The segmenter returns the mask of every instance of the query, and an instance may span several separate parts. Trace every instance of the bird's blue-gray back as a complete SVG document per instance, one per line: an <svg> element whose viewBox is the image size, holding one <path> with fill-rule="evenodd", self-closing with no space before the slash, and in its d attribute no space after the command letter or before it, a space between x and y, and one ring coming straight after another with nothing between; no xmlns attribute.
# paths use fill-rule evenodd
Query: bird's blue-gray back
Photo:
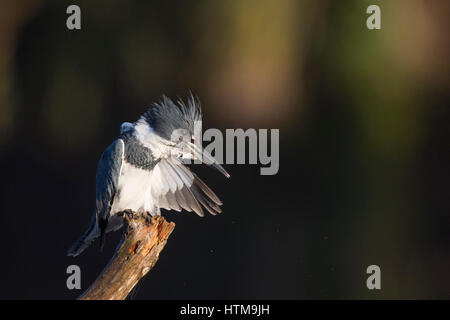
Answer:
<svg viewBox="0 0 450 320"><path fill-rule="evenodd" d="M118 187L118 181L122 164L122 159L124 151L124 143L122 139L116 139L103 153L99 161L96 174L96 206L97 220L102 219L107 219Z"/></svg>

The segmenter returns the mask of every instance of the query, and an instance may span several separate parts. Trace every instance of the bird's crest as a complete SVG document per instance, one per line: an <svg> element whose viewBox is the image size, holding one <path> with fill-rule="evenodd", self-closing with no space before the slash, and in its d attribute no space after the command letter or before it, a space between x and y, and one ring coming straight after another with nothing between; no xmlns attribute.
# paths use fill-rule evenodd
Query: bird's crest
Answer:
<svg viewBox="0 0 450 320"><path fill-rule="evenodd" d="M166 139L170 140L172 133L177 129L187 129L192 136L194 133L194 128L195 122L202 120L202 114L199 100L190 94L186 104L182 99L178 99L176 103L166 96L164 95L161 100L153 105L154 106L145 113L144 112L143 118L154 130L158 135Z"/></svg>

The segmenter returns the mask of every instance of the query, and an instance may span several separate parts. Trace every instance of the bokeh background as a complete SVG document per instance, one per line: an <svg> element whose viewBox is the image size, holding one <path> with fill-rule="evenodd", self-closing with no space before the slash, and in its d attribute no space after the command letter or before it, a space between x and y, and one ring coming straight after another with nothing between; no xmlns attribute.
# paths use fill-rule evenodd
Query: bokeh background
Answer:
<svg viewBox="0 0 450 320"><path fill-rule="evenodd" d="M226 165L232 177L228 180L209 168L194 168L224 201L222 216L200 218L190 213L166 213L166 217L177 225L157 264L135 294L135 299L206 299L237 298L292 299L450 298L449 109L450 2L445 0L347 1L244 0L216 1L85 1L1 0L0 5L0 140L1 168L0 216L2 253L0 299L73 299L81 292L66 289L66 267L72 263L81 266L83 289L87 288L110 259L121 233L108 236L105 250L100 254L97 243L76 259L64 255L87 225L93 210L96 164L102 152L118 134L120 122L136 120L160 95L186 96L191 89L202 100L205 128L280 128L280 170L276 176L259 176L259 165ZM372 264L381 266L383 290L369 291L366 287L366 267ZM66 9L71 3L81 6L82 30L70 32L66 27ZM374 3L381 7L382 30L371 31L366 28L366 7Z"/></svg>

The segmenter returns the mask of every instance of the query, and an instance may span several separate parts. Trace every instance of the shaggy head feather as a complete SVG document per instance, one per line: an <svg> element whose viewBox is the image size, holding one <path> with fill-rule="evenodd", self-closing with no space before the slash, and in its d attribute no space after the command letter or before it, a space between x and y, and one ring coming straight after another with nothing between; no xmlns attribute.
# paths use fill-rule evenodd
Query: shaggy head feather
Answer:
<svg viewBox="0 0 450 320"><path fill-rule="evenodd" d="M142 116L148 124L154 129L155 133L165 139L170 140L172 133L178 129L184 129L189 131L190 135L194 135L194 125L196 121L202 121L202 114L199 100L197 99L191 94L188 98L187 104L179 98L176 104L169 98L166 95Z"/></svg>

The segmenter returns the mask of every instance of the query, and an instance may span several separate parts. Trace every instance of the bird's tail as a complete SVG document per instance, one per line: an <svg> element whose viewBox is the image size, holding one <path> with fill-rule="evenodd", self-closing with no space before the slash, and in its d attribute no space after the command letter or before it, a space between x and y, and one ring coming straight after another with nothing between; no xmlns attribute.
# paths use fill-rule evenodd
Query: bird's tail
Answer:
<svg viewBox="0 0 450 320"><path fill-rule="evenodd" d="M97 225L96 221L96 217L94 214L90 224L88 228L82 236L74 244L70 249L67 254L69 256L74 256L74 257L78 255L88 247L96 238L100 236L100 230Z"/></svg>

